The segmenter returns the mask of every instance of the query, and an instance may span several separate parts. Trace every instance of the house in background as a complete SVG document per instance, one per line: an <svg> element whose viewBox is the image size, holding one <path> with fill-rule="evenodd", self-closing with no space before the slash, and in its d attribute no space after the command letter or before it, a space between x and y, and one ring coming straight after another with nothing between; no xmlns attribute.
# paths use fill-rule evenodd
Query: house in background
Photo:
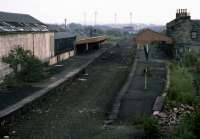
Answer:
<svg viewBox="0 0 200 139"><path fill-rule="evenodd" d="M14 13L0 12L0 59L4 56L8 55L8 54L12 48L13 49L17 47L22 47L26 50L31 50L34 56L35 56L44 62L49 62L50 58L54 56L54 33L50 31L46 25L33 17L29 15L25 14L18 14ZM0 61L0 78L4 76L9 73L10 73L10 69L8 65L5 64Z"/></svg>
<svg viewBox="0 0 200 139"><path fill-rule="evenodd" d="M200 20L192 20L190 15L187 11L187 9L179 9L176 14L176 18L172 21L168 23L167 24L167 35L171 37L175 40L176 46L176 56L179 55L186 50L192 49L199 53L200 53Z"/></svg>

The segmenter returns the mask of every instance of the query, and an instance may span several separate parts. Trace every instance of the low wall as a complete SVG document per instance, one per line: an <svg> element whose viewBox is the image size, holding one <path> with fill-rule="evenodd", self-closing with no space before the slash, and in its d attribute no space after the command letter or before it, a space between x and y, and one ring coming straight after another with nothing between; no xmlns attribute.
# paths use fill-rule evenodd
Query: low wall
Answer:
<svg viewBox="0 0 200 139"><path fill-rule="evenodd" d="M69 59L71 57L73 57L75 53L73 49L72 51L69 51L59 55L55 56L51 58L50 59L49 61L49 65L53 65L61 61Z"/></svg>

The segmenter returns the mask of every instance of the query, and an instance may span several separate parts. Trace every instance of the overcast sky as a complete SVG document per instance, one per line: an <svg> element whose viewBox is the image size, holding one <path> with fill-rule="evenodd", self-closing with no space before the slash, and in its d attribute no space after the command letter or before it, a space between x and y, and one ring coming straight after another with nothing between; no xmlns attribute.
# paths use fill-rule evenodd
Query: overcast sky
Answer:
<svg viewBox="0 0 200 139"><path fill-rule="evenodd" d="M133 14L133 23L144 23L163 24L175 18L176 9L180 8L185 9L187 8L191 14L192 18L196 19L200 19L200 0L0 0L0 10L3 11L29 14L42 21L46 23L63 23L65 18L67 18L68 22L74 22L90 24L94 24L94 14L96 10L97 14L97 24L114 23L114 19L115 12L117 15L117 23L130 23L130 12L134 13Z"/></svg>

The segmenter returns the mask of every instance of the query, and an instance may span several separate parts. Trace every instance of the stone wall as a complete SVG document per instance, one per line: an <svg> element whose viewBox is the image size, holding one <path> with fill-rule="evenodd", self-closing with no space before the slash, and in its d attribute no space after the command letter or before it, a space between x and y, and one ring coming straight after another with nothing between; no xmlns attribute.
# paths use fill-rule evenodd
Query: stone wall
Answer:
<svg viewBox="0 0 200 139"><path fill-rule="evenodd" d="M7 65L1 62L2 55L3 56L7 56L10 51L10 50L19 46L24 48L26 50L31 50L34 55L42 61L45 62L49 61L50 57L54 56L54 33L46 32L42 33L26 33L14 34L0 35L0 78L11 71Z"/></svg>
<svg viewBox="0 0 200 139"><path fill-rule="evenodd" d="M172 22L168 24L167 25L167 35L175 39L176 44L187 44L191 43L191 37L192 25L190 20L188 19L184 20L180 20Z"/></svg>

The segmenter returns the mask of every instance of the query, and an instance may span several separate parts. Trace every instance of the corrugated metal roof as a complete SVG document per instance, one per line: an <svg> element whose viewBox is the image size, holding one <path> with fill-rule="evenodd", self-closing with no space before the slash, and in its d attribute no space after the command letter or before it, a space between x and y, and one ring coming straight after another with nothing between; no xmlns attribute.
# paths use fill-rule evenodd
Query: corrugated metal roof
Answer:
<svg viewBox="0 0 200 139"><path fill-rule="evenodd" d="M44 32L49 31L47 26L43 23L31 16L26 14L9 13L7 12L0 12L0 33L5 33L10 32L8 33L15 32Z"/></svg>
<svg viewBox="0 0 200 139"><path fill-rule="evenodd" d="M75 35L69 32L55 32L54 35L54 39L61 39L66 38L70 38L77 37Z"/></svg>

